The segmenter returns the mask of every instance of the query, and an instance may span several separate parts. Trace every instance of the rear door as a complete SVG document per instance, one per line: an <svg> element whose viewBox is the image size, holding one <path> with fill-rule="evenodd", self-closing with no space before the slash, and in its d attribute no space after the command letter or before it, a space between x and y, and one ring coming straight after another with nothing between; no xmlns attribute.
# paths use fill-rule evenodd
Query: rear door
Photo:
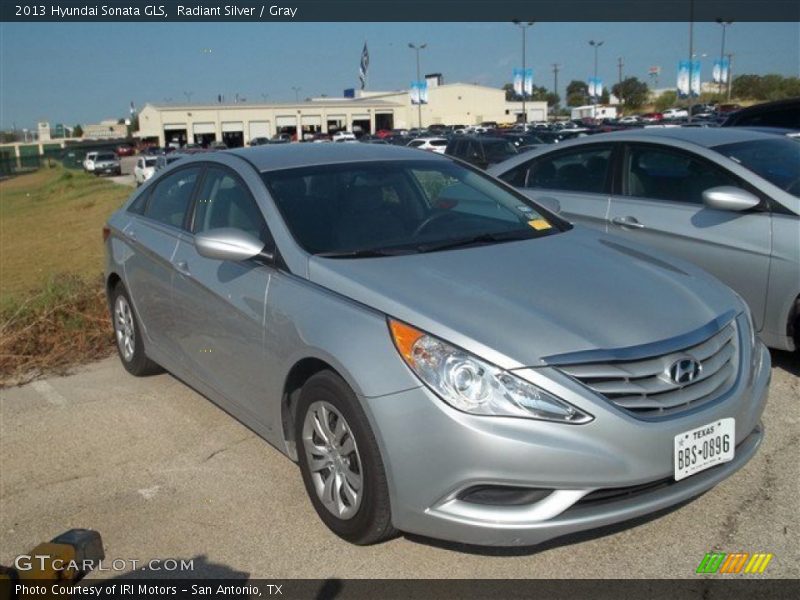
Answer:
<svg viewBox="0 0 800 600"><path fill-rule="evenodd" d="M254 260L235 262L202 257L195 249L194 234L226 226L237 228L265 241L270 240L267 226L248 186L231 168L216 164L207 167L198 191L191 230L182 235L174 259L176 273L173 289L175 327L178 349L189 361L192 372L204 382L261 422L265 422L265 361L264 344L267 288L274 269Z"/></svg>
<svg viewBox="0 0 800 600"><path fill-rule="evenodd" d="M704 206L702 196L703 191L718 186L737 186L759 195L758 191L718 164L692 153L668 146L632 143L627 145L622 160L621 192L611 199L610 232L651 246L697 264L738 292L750 305L757 329L761 329L764 315L771 249L771 217L767 205L745 212L722 211Z"/></svg>
<svg viewBox="0 0 800 600"><path fill-rule="evenodd" d="M545 197L554 198L560 203L562 216L575 223L582 224L603 231L607 231L607 221L610 204L610 193L613 176L612 166L616 144L597 143L553 151L535 157L518 165L499 177L535 201Z"/></svg>
<svg viewBox="0 0 800 600"><path fill-rule="evenodd" d="M173 269L172 263L200 169L196 167L179 170L158 181L152 189L131 207L132 218L122 231L132 250L124 264L126 285L146 335L157 348L171 355L176 349L173 331L171 296Z"/></svg>

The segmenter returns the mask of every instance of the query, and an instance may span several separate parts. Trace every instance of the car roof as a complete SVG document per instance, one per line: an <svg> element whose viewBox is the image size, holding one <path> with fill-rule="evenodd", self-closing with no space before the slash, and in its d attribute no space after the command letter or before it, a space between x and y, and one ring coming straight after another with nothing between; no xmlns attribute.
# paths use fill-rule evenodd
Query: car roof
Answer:
<svg viewBox="0 0 800 600"><path fill-rule="evenodd" d="M600 141L610 141L617 140L638 141L675 140L710 148L720 145L762 139L774 139L774 135L747 128L730 128L708 127L704 128L684 127L669 127L665 128L653 127L654 128L631 129L592 135L571 140L559 144L559 148L569 145Z"/></svg>
<svg viewBox="0 0 800 600"><path fill-rule="evenodd" d="M226 153L237 155L248 161L262 172L329 164L398 160L420 160L420 152L416 149L390 145L370 144L318 144L294 143L292 144L259 146L226 151ZM426 154L427 160L450 160L440 155Z"/></svg>

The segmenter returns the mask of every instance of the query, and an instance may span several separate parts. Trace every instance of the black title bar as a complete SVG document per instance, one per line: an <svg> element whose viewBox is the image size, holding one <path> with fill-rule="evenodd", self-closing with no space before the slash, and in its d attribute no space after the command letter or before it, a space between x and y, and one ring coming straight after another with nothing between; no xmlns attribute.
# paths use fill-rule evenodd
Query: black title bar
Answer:
<svg viewBox="0 0 800 600"><path fill-rule="evenodd" d="M180 22L203 21L262 22L499 22L514 20L561 22L648 22L713 21L720 18L730 21L800 21L800 2L796 0L270 0L41 0L37 1L3 0L0 4L0 22Z"/></svg>

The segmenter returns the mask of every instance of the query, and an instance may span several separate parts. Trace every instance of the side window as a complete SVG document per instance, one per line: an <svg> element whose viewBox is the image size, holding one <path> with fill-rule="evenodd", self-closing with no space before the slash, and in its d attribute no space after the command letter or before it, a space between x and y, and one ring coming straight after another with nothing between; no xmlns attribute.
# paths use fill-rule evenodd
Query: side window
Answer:
<svg viewBox="0 0 800 600"><path fill-rule="evenodd" d="M242 230L266 242L267 231L266 224L260 210L243 182L226 169L212 167L207 170L202 187L197 198L193 229L194 233L207 231L212 229L229 227Z"/></svg>
<svg viewBox="0 0 800 600"><path fill-rule="evenodd" d="M176 227L182 227L200 169L196 168L187 168L176 172L158 182L150 197L145 210L145 216L168 225Z"/></svg>
<svg viewBox="0 0 800 600"><path fill-rule="evenodd" d="M531 162L528 161L500 175L499 178L507 183L516 187L525 187L527 176Z"/></svg>
<svg viewBox="0 0 800 600"><path fill-rule="evenodd" d="M597 146L595 147L584 147L570 151L544 156L528 163L528 168L524 182L524 187L595 193L604 193L606 189L606 182L611 160L612 146ZM522 179L523 173L516 173L517 180Z"/></svg>
<svg viewBox="0 0 800 600"><path fill-rule="evenodd" d="M738 186L737 180L717 166L683 152L666 148L633 145L630 148L625 161L624 175L626 195L645 198L699 204L703 204L702 195L705 190L719 186Z"/></svg>

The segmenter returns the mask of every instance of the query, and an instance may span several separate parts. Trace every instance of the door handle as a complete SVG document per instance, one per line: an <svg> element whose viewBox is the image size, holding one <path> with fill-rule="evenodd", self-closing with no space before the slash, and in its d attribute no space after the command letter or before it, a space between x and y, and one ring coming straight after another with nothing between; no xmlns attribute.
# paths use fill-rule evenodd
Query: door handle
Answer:
<svg viewBox="0 0 800 600"><path fill-rule="evenodd" d="M623 227L639 229L646 227L641 223L633 216L625 216L623 217L616 217L612 219L612 223L619 226Z"/></svg>
<svg viewBox="0 0 800 600"><path fill-rule="evenodd" d="M191 275L188 265L186 261L179 261L173 264L177 271L183 275L187 277Z"/></svg>

